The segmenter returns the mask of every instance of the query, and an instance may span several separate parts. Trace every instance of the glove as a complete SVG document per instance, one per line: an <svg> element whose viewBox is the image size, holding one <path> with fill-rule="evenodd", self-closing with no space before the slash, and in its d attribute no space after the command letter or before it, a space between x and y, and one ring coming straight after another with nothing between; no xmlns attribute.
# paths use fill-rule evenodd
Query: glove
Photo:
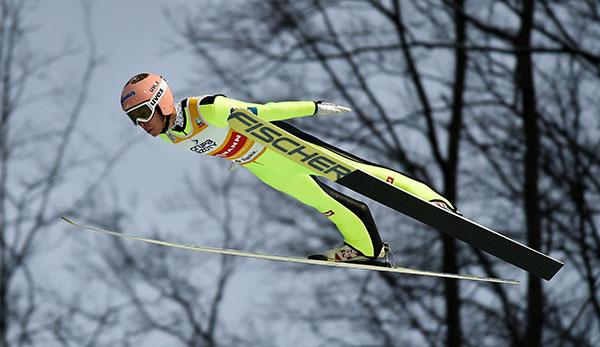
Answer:
<svg viewBox="0 0 600 347"><path fill-rule="evenodd" d="M316 106L316 111L314 115L315 116L320 116L337 114L350 112L353 110L349 108L330 103L325 103L321 101L317 101L315 102Z"/></svg>

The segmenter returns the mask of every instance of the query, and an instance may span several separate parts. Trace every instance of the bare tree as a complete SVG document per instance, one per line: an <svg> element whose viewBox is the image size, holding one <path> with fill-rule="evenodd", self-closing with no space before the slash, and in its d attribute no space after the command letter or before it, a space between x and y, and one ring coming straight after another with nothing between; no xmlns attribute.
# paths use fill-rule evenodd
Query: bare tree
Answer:
<svg viewBox="0 0 600 347"><path fill-rule="evenodd" d="M0 286L0 346L29 346L53 331L52 319L49 315L50 305L44 305L43 292L51 291L37 281L33 258L43 253L40 245L54 238L41 235L58 222L58 216L65 213L72 213L81 208L87 194L93 191L101 181L103 176L119 159L118 155L91 164L83 151L73 151L73 145L79 141L76 134L90 87L90 83L99 61L89 23L90 6L87 2L83 12L86 17L85 35L90 46L81 71L70 77L75 90L62 90L48 81L47 85L38 82L52 77L46 71L64 59L76 59L81 50L67 47L59 52L45 56L29 45L34 31L25 27L26 15L33 5L30 1L1 0L0 5ZM69 189L78 189L80 193L71 205L62 203L61 195L68 179L86 167L98 169L99 176L92 175L93 181L81 185L70 183ZM26 102L35 99L39 101L51 95L57 103L65 91L70 95L69 104L59 112L48 108L31 113Z"/></svg>
<svg viewBox="0 0 600 347"><path fill-rule="evenodd" d="M224 88L255 101L322 97L343 100L355 110L357 119L330 119L325 120L301 119L302 126L379 161L391 162L406 173L443 188L444 194L504 233L542 251L577 262L576 275L567 268L560 275L575 276L581 293L574 311L561 296L573 288L562 287L559 276L548 286L530 275L524 295L498 285L474 286L480 296L470 296L471 286L446 281L442 292L434 282L419 279L408 283L386 275L370 280L361 298L352 307L374 313L370 335L388 342L399 338L392 329L385 331L386 322L375 308L393 303L402 309L390 313L394 322L415 332L415 340L433 345L473 345L506 343L513 345L570 344L593 345L598 338L589 327L597 327L597 208L597 156L592 155L597 148L597 120L586 115L597 111L587 90L598 88L598 4L594 2L526 1L377 1L271 1L247 1L203 8L200 17L188 14L180 29L183 39L220 79ZM492 276L517 273L512 269L480 252L448 240L432 242L434 234L407 233L392 236L392 245L400 245L401 260L416 266L432 266L454 272L462 269L480 271ZM318 308L338 312L342 307L331 292ZM304 223L292 223L277 213L286 224L301 228ZM360 276L347 279L349 283L365 283ZM348 317L322 315L323 319L342 320ZM589 88L574 88L581 82ZM486 319L486 326L475 324Z"/></svg>
<svg viewBox="0 0 600 347"><path fill-rule="evenodd" d="M562 218L571 219L561 211L565 205L554 200L554 196L560 196L565 181L581 179L563 172L559 174L549 169L560 155L553 157L550 153L560 153L561 149L547 145L556 142L556 129L546 126L563 119L580 119L580 106L575 103L566 106L561 98L563 85L576 84L582 80L577 73L561 73L562 80L548 77L554 68L574 64L594 74L594 67L588 64L595 59L588 49L573 42L568 45L553 45L566 39L570 35L551 13L555 11L578 12L544 2L540 12L553 18L550 22L558 28L557 34L536 19L537 6L526 2L516 7L502 1L497 4L520 18L519 28L513 30L503 25L498 21L487 21L467 14L468 20L481 33L488 47L499 47L497 40L508 45L506 51L490 50L478 55L475 71L482 83L482 87L489 93L490 105L498 108L476 123L478 132L483 135L475 146L483 152L502 184L494 187L486 184L493 196L501 196L509 202L519 202L528 243L533 247L546 252L562 250L558 236L552 225ZM573 324L566 330L554 317L549 322L546 317L553 317L548 312L556 312L560 304L555 301L566 288L551 288L550 300L539 279L529 277L526 301L527 305L524 312L518 303L511 304L506 293L500 287L495 290L504 305L506 328L510 331L511 343L517 345L547 345L549 341L557 345L574 343L580 345L588 344L594 339L582 339L572 333ZM586 35L590 27L573 26L569 28L583 37L597 38L597 35ZM519 312L523 312L527 320L523 331L518 327ZM570 129L567 133L570 142L579 143L584 132L572 137ZM514 69L506 54L514 54ZM585 169L594 171L594 163L588 162ZM552 86L553 93L547 93L548 85ZM512 214L519 213L518 209L510 208ZM540 79L551 84L537 84ZM546 184L551 176L554 185ZM536 40L533 33L541 34Z"/></svg>
<svg viewBox="0 0 600 347"><path fill-rule="evenodd" d="M183 346L223 346L243 344L263 344L268 343L259 336L247 335L250 325L227 328L237 323L237 317L229 317L223 307L231 280L235 274L239 260L229 256L218 257L139 243L135 243L114 239L107 243L98 259L87 261L86 273L94 273L101 291L106 291L116 299L101 308L94 311L97 318L94 322L98 327L105 319L106 308L114 308L113 313L120 326L109 329L103 338L116 334L120 337L119 343L126 345L146 344L150 336L157 341L171 342ZM190 218L189 227L174 232L155 231L152 237L164 240L174 241L186 234L187 243L212 244L227 248L252 249L261 237L248 237L248 233L256 229L260 215L241 207L253 199L234 174L224 177L216 174L216 170L205 169L181 179L182 186L175 197L165 199L163 212L165 218ZM123 226L122 218L103 218L96 221L92 216L91 222L116 230ZM202 177L202 186L198 185L196 176Z"/></svg>

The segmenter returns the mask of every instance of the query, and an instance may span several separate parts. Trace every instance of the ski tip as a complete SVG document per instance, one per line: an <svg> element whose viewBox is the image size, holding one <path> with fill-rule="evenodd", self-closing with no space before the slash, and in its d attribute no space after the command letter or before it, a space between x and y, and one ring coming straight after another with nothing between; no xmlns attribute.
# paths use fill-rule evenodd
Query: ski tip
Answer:
<svg viewBox="0 0 600 347"><path fill-rule="evenodd" d="M72 220L65 216L60 216L61 219L66 222L72 225L75 225L75 221L74 223Z"/></svg>
<svg viewBox="0 0 600 347"><path fill-rule="evenodd" d="M502 280L495 281L495 283L506 284L515 285L519 285L522 283L518 280L510 279L505 279L507 280L502 279Z"/></svg>

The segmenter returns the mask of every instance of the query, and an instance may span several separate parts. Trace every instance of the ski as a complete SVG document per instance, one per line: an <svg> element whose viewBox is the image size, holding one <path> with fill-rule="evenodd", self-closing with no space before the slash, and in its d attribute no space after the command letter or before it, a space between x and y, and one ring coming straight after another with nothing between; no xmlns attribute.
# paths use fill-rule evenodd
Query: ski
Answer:
<svg viewBox="0 0 600 347"><path fill-rule="evenodd" d="M157 245L182 249L198 252L219 254L251 258L295 263L336 267L368 270L404 274L463 280L518 285L520 282L516 280L510 280L482 277L470 275L463 275L425 271L411 269L384 264L366 264L354 263L334 262L319 260L313 260L306 258L285 256L253 252L222 248L186 244L171 242L131 235L87 225L80 224L66 217L62 216L63 220L71 225L84 230L90 230L99 233L131 240L135 240Z"/></svg>
<svg viewBox="0 0 600 347"><path fill-rule="evenodd" d="M512 264L536 276L549 280L562 268L563 263L484 226L444 209L379 179L331 155L312 143L311 136L295 129L295 133L300 133L305 140L283 129L276 124L265 121L245 109L236 109L230 115L228 121L231 128L260 143L301 165L335 182L432 227L452 237L468 243L475 247Z"/></svg>

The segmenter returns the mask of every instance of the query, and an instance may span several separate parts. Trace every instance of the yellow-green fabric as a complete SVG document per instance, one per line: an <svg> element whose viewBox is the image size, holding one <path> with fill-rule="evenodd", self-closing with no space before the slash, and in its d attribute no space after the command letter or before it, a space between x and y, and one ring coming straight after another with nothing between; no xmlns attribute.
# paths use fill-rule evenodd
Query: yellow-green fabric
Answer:
<svg viewBox="0 0 600 347"><path fill-rule="evenodd" d="M295 198L301 202L314 208L321 212L335 224L343 236L346 242L367 256L374 257L381 247L381 240L373 223L364 221L371 218L367 208L366 216L362 216L363 220L347 206L348 202L339 201L330 195L311 177L318 174L282 156L276 152L267 149L253 161L242 165L244 167L268 185ZM296 101L274 102L264 104L248 103L223 96L210 97L212 102L200 102L199 107L200 114L208 127L228 128L227 119L233 109L240 108L247 109L263 119L269 121L275 121L314 115L316 104L312 101ZM452 206L447 200L426 185L389 169L354 161L324 148L320 149L369 173L402 189L412 193L426 200L441 200ZM189 115L189 110L185 109L185 116L189 125L193 121ZM167 135L162 135L163 139L170 141ZM207 128L201 131L211 131Z"/></svg>
<svg viewBox="0 0 600 347"><path fill-rule="evenodd" d="M262 181L270 186L295 198L305 204L311 206L326 215L328 211L335 212L327 217L335 224L347 243L360 251L367 256L371 257L375 256L374 246L369 233L363 221L354 213L325 192L310 176L317 174L273 151L266 151L257 161L243 166ZM452 206L450 202L425 184L407 177L395 171L380 167L357 162L342 156L322 147L316 146L343 161L348 162L366 172L429 201L434 200L441 200Z"/></svg>
<svg viewBox="0 0 600 347"><path fill-rule="evenodd" d="M231 109L239 108L250 109L256 114L267 121L274 121L309 116L315 114L315 103L312 101L294 101L272 102L264 104L250 103L245 102L223 96L216 96L213 104L200 105L200 112L204 119L211 125L219 127L228 127L227 119L230 114Z"/></svg>

